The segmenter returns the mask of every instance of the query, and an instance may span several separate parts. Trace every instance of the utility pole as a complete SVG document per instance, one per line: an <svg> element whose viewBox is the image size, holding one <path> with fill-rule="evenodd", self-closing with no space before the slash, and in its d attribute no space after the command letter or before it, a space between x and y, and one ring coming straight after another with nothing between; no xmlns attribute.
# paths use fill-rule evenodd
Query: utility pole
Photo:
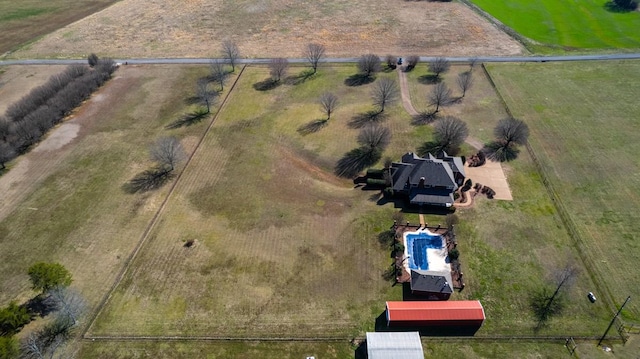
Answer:
<svg viewBox="0 0 640 359"><path fill-rule="evenodd" d="M625 301L620 308L613 318L606 330L604 334L599 341L597 345L598 346L600 346L602 342L605 338L608 332L613 325L615 321L615 320L619 315L624 307L631 298L632 297L628 296Z"/></svg>

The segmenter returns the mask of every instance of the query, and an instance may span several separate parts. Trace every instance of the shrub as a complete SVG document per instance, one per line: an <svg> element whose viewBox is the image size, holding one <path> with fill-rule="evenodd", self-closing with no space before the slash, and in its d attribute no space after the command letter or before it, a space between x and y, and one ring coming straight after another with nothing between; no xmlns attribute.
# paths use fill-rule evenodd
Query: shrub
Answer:
<svg viewBox="0 0 640 359"><path fill-rule="evenodd" d="M452 261L454 261L458 259L459 257L459 252L457 248L455 248L450 251L449 252L449 259Z"/></svg>
<svg viewBox="0 0 640 359"><path fill-rule="evenodd" d="M8 306L0 309L0 334L4 335L7 334L12 335L18 332L24 325L28 324L31 320L31 316L27 309L23 306L19 306L16 302L10 302Z"/></svg>

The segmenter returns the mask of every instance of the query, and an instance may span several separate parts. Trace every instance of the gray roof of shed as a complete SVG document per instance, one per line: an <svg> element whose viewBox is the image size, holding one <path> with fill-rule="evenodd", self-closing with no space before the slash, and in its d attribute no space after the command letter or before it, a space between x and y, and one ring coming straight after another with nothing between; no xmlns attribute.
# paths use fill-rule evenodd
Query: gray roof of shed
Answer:
<svg viewBox="0 0 640 359"><path fill-rule="evenodd" d="M453 292L450 272L425 271L423 274L412 269L411 274L411 289L421 291L433 293L451 293Z"/></svg>
<svg viewBox="0 0 640 359"><path fill-rule="evenodd" d="M368 359L424 359L424 354L420 337L418 332L367 332L366 334Z"/></svg>

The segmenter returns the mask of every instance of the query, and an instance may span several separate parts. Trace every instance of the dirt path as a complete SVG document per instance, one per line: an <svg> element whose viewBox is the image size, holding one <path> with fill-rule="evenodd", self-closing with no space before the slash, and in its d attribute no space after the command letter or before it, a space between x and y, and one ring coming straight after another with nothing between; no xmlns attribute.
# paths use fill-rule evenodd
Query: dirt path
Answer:
<svg viewBox="0 0 640 359"><path fill-rule="evenodd" d="M482 167L468 167L465 163L465 173L467 178L471 178L476 183L480 183L489 187L496 191L495 199L506 200L513 200L512 194L502 167L500 163L488 160ZM402 104L404 108L410 115L415 116L420 115L414 107L411 101L409 88L405 72L403 71L402 67L398 67L398 72ZM481 140L468 136L465 142L480 151L484 146Z"/></svg>

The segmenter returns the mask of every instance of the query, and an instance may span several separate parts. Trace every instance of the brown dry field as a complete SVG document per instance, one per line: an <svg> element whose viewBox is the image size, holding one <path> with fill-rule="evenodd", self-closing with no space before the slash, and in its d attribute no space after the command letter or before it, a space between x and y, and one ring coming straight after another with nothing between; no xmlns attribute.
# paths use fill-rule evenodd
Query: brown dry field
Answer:
<svg viewBox="0 0 640 359"><path fill-rule="evenodd" d="M524 51L520 44L480 17L464 5L456 2L449 3L401 1L333 0L305 2L293 0L230 1L216 0L189 0L180 2L165 0L123 0L110 7L56 31L12 54L15 58L72 57L83 57L92 52L105 56L122 57L219 57L219 45L223 39L229 38L239 43L242 57L301 57L304 46L311 42L319 42L325 45L329 57L359 56L364 53L436 56L518 55Z"/></svg>
<svg viewBox="0 0 640 359"><path fill-rule="evenodd" d="M7 18L0 21L0 54L10 51L24 43L49 33L103 9L116 0L50 0L45 2L40 0L19 0L15 1L0 1L0 18L4 18L5 13ZM14 16L26 10L35 10L36 14L26 17Z"/></svg>

